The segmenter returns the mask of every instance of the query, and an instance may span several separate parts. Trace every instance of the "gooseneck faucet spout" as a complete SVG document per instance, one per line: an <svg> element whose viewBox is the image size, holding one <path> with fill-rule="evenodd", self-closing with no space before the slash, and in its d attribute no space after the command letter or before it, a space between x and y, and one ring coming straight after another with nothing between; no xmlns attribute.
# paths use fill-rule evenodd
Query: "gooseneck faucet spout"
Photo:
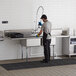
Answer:
<svg viewBox="0 0 76 76"><path fill-rule="evenodd" d="M35 31L38 30L38 26L37 28L38 25L37 18L38 20L37 16L38 18L38 13L41 7L42 11L42 12L41 16L44 12L44 10L43 6L39 6L36 13L36 20Z"/></svg>

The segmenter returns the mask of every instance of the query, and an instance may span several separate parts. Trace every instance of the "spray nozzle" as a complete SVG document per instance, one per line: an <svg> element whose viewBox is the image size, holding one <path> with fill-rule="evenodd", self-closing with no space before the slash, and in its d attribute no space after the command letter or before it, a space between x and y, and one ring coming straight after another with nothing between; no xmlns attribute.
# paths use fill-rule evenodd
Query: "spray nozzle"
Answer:
<svg viewBox="0 0 76 76"><path fill-rule="evenodd" d="M44 25L40 22L42 21L38 22L38 25L40 26Z"/></svg>

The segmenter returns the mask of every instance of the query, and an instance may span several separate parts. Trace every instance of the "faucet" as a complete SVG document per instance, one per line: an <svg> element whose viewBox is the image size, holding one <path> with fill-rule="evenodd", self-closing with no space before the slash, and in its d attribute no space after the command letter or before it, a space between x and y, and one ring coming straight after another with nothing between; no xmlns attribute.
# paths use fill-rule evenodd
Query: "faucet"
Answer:
<svg viewBox="0 0 76 76"><path fill-rule="evenodd" d="M36 28L37 24L37 19L38 13L40 8L42 8L42 15L44 13L44 9L43 6L39 6L36 13L36 22L35 29L35 33L37 31L39 27Z"/></svg>

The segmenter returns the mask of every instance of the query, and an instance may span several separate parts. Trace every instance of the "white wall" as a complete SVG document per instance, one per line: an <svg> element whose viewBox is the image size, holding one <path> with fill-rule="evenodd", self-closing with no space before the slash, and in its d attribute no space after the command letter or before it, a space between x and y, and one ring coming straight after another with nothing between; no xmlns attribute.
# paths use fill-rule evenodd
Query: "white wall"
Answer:
<svg viewBox="0 0 76 76"><path fill-rule="evenodd" d="M14 41L7 39L3 40L5 41L0 41L0 60L15 59L20 58L21 58L20 51L21 53L19 42L18 41Z"/></svg>
<svg viewBox="0 0 76 76"><path fill-rule="evenodd" d="M76 18L76 0L33 0L34 4L33 8L34 6L34 8L33 12L34 10L33 14L34 16L37 9L39 6L43 6L44 8L44 12L48 17L48 21L49 19L52 23L54 28L57 27L57 28L60 27L71 27L76 28L75 26L76 24L76 20L75 22Z"/></svg>
<svg viewBox="0 0 76 76"><path fill-rule="evenodd" d="M50 20L52 22L53 28L68 27L72 28L76 28L75 26L76 24L76 1L74 0L0 0L0 26L0 30L15 29L23 29L34 28L36 19L36 12L38 7L42 5L43 6L45 10L44 11L47 16L48 16L48 20ZM16 41L18 42L14 41L11 41L7 39L5 39L2 43L0 40L0 60L11 59L16 59L21 58L21 52L19 48L20 48L20 45L18 43L20 42ZM32 54L34 55L36 54L34 54L36 49L40 51L43 49L41 48L32 48L32 52L33 50ZM61 54L61 48L58 47L58 49L56 46L55 50L60 50L56 53L59 55ZM1 21L3 21L4 20L8 20L8 24L2 24ZM61 41L61 39L57 41L57 42ZM58 43L56 44L60 44L62 43ZM24 51L25 53L25 49L24 47ZM24 56L25 58L25 54L24 52ZM30 50L29 48L28 50ZM31 55L30 57L32 57ZM40 13L41 15L41 12ZM17 46L19 47L16 47ZM39 55L40 57L40 54Z"/></svg>
<svg viewBox="0 0 76 76"><path fill-rule="evenodd" d="M20 29L33 28L32 21L32 1L28 0L0 0L0 26L0 30L15 29ZM2 24L1 21L4 21L2 20L7 20L8 22L8 24Z"/></svg>

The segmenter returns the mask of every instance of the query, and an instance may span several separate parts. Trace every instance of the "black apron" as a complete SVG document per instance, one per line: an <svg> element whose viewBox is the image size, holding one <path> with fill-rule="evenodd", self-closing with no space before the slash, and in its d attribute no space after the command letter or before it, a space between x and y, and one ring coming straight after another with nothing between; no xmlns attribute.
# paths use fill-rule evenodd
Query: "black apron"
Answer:
<svg viewBox="0 0 76 76"><path fill-rule="evenodd" d="M48 33L47 35L44 31L43 33L43 40L44 52L45 61L50 61L50 47L51 39L47 39L47 37ZM52 35L50 34L49 34L50 36Z"/></svg>
<svg viewBox="0 0 76 76"><path fill-rule="evenodd" d="M47 35L44 31L43 33L43 45L47 44L46 43Z"/></svg>
<svg viewBox="0 0 76 76"><path fill-rule="evenodd" d="M43 45L47 44L46 43L47 37L48 33L47 35L44 31L43 33ZM49 35L51 36L50 32Z"/></svg>

